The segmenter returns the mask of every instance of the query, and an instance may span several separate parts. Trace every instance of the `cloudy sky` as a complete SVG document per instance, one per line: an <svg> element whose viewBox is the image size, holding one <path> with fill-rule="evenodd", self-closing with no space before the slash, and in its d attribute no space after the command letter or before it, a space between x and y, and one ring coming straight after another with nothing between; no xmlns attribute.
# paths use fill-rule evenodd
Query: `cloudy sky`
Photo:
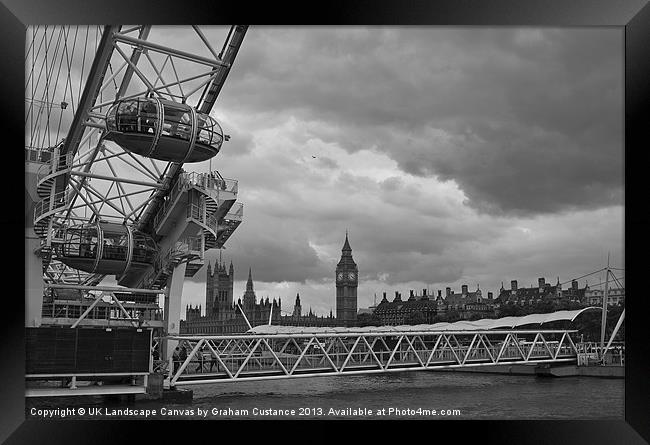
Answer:
<svg viewBox="0 0 650 445"><path fill-rule="evenodd" d="M610 251L612 264L622 268L624 232L623 81L623 32L614 28L588 28L314 27L290 28L250 27L232 70L212 113L232 137L211 164L225 177L239 179L239 198L244 204L244 221L222 251L223 258L235 264L235 297L243 295L248 268L252 267L257 297L281 297L284 311L291 312L297 291L304 307L324 316L335 309L334 272L347 231L360 274L358 307L371 306L375 294L401 292L480 286L485 294L517 278L520 287L536 284L538 277L565 282L605 266ZM205 304L205 268L184 286L183 304ZM208 171L208 162L191 166L198 171ZM175 38L182 39L183 33L172 30Z"/></svg>

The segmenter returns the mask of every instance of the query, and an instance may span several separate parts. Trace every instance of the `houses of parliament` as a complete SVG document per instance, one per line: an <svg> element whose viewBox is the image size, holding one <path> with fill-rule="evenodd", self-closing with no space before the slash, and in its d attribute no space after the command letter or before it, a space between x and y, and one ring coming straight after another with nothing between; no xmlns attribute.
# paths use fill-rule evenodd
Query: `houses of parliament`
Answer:
<svg viewBox="0 0 650 445"><path fill-rule="evenodd" d="M356 321L357 307L358 268L352 257L352 251L346 234L341 256L335 271L336 295L336 317L331 313L325 317L318 317L310 311L303 316L299 293L297 294L291 315L282 315L282 303L280 298L270 301L268 297L258 301L254 291L252 269L249 268L248 278L244 295L235 302L233 290L235 270L232 261L227 268L225 263L217 262L214 267L209 263L207 267L206 286L205 315L202 315L202 307L186 306L186 319L181 321L180 330L181 334L225 334L245 332L249 329L247 319L251 326L266 324L294 326L349 326ZM246 320L242 314L242 310L246 314Z"/></svg>

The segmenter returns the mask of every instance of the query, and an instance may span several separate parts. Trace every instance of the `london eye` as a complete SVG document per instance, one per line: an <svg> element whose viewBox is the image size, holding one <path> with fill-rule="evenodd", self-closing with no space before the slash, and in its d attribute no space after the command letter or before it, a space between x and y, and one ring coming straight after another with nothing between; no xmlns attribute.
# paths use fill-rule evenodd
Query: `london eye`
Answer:
<svg viewBox="0 0 650 445"><path fill-rule="evenodd" d="M203 266L206 250L223 248L242 220L244 206L237 201L238 183L215 170L204 173L192 171L191 164L215 158L228 138L214 114L215 104L248 29L246 25L204 30L196 26L165 28L139 25L133 26L33 26L26 31L25 78L26 247L27 251L26 328L68 327L142 327L165 334L178 333L183 279L194 276ZM158 347L164 359L170 345L162 344ZM43 361L28 351L28 360ZM165 299L162 312L160 297Z"/></svg>

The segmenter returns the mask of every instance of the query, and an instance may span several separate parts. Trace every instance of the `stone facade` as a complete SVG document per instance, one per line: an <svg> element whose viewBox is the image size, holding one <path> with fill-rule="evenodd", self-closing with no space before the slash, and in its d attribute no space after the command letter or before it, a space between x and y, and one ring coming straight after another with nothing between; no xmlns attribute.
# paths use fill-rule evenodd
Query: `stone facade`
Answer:
<svg viewBox="0 0 650 445"><path fill-rule="evenodd" d="M604 289L591 289L587 287L585 293L585 301L587 305L593 306L602 307L602 303L604 294ZM609 288L608 290L607 305L609 306L623 304L625 301L625 288Z"/></svg>
<svg viewBox="0 0 650 445"><path fill-rule="evenodd" d="M557 282L554 286L546 283L544 278L539 278L537 287L532 286L528 288L519 288L516 280L511 280L511 289L504 289L503 283L498 297L500 304L517 304L521 306L532 306L541 302L546 302L558 304L564 299L561 285L558 278Z"/></svg>
<svg viewBox="0 0 650 445"><path fill-rule="evenodd" d="M352 250L350 246L347 233L342 250L342 254L339 262L336 267L335 275L336 289L336 319L343 324L347 323L352 324L356 321L357 313L358 268L352 256Z"/></svg>
<svg viewBox="0 0 650 445"><path fill-rule="evenodd" d="M206 280L206 315L201 317L201 307L186 306L186 319L181 321L180 334L220 334L239 333L247 331L249 328L239 308L243 310L251 326L268 324L270 316L273 324L278 324L281 317L281 300L260 299L258 304L253 287L252 271L250 268L245 294L235 304L233 300L234 269L232 262L227 270L223 264L216 263L214 273L209 263Z"/></svg>
<svg viewBox="0 0 650 445"><path fill-rule="evenodd" d="M427 290L423 289L421 295L416 295L412 289L408 299L403 301L400 293L396 292L393 301L387 300L385 291L381 301L374 310L374 315L382 325L423 324L429 324L441 321L445 321L449 318L467 319L490 318L494 316L496 304L490 291L485 299L480 289L469 293L467 285L463 285L459 294L448 287L444 298L439 290L437 297L428 294Z"/></svg>

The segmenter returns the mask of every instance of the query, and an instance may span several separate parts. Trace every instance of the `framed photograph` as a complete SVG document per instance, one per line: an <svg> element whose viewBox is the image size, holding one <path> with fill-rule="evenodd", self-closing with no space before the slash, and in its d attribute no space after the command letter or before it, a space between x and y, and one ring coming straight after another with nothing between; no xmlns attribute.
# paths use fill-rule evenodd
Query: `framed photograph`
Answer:
<svg viewBox="0 0 650 445"><path fill-rule="evenodd" d="M56 436L84 443L117 425L130 429L135 420L203 420L197 428L214 429L213 421L292 420L302 429L311 421L419 420L452 433L467 420L481 420L476 440L528 442L561 440L582 443L648 440L646 371L648 354L639 279L648 237L641 193L647 187L639 171L647 157L639 142L647 115L650 7L643 1L530 2L381 4L361 10L345 5L323 14L326 24L225 25L235 21L266 22L266 6L236 18L216 5L141 4L5 2L3 20L6 73L4 79L7 132L24 142L24 221L7 204L6 233L26 233L14 250L25 254L24 296L8 314L9 340L5 344L9 376L2 436L11 444Z"/></svg>

